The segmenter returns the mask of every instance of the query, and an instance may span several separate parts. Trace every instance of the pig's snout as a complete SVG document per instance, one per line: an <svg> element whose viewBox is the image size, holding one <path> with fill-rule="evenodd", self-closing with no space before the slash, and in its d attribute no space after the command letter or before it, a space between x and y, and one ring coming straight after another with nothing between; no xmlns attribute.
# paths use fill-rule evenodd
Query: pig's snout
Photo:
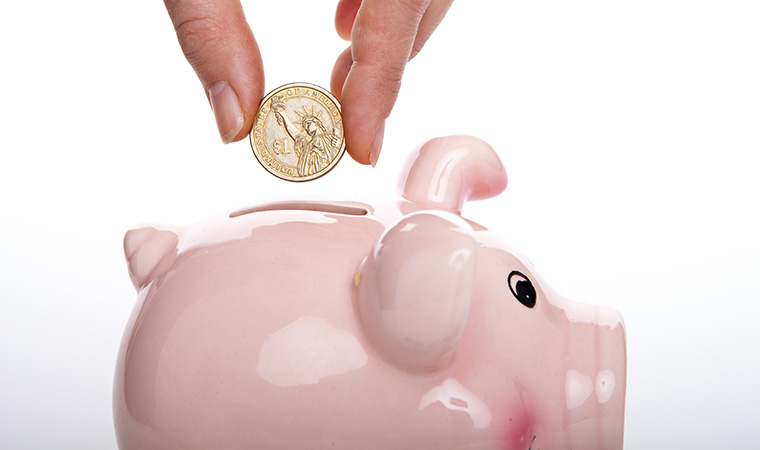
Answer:
<svg viewBox="0 0 760 450"><path fill-rule="evenodd" d="M564 374L564 411L567 437L566 441L573 444L572 448L597 448L602 449L623 448L623 417L626 381L626 360L625 329L622 317L618 312L611 309L584 305L578 305L570 310L566 310L569 321L563 341L569 343Z"/></svg>

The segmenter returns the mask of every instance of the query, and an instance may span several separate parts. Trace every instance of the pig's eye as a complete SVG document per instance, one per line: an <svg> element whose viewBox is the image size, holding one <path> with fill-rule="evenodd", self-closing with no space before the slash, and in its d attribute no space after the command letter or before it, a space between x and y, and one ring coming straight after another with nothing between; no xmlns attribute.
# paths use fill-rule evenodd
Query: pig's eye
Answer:
<svg viewBox="0 0 760 450"><path fill-rule="evenodd" d="M512 271L509 275L507 279L510 290L516 299L522 303L525 307L532 308L536 305L536 291L529 279L525 275L518 271Z"/></svg>

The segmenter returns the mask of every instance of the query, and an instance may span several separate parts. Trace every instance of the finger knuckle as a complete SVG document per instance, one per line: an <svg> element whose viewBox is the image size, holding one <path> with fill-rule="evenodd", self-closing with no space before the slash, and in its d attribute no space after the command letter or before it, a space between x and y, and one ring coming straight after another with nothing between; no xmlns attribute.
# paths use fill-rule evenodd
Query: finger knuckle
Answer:
<svg viewBox="0 0 760 450"><path fill-rule="evenodd" d="M409 0L401 2L403 8L402 12L407 14L412 17L420 19L424 14L431 2L431 0Z"/></svg>
<svg viewBox="0 0 760 450"><path fill-rule="evenodd" d="M191 4L178 0L165 0L166 7L173 24L180 45L187 60L196 69L204 64L210 56L222 43L225 32L225 27L217 6L210 2L191 2Z"/></svg>
<svg viewBox="0 0 760 450"><path fill-rule="evenodd" d="M215 48L219 46L222 39L223 31L219 24L213 17L207 16L191 16L175 24L175 29L178 40L188 62L195 67L198 65L203 64Z"/></svg>

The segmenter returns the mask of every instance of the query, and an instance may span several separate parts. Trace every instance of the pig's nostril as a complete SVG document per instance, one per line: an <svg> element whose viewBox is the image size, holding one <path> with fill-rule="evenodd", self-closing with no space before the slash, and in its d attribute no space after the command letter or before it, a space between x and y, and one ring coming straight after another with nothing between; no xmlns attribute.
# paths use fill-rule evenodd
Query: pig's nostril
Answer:
<svg viewBox="0 0 760 450"><path fill-rule="evenodd" d="M518 271L512 271L509 275L507 280L510 290L515 298L528 308L533 308L536 303L536 291L529 279L525 275Z"/></svg>

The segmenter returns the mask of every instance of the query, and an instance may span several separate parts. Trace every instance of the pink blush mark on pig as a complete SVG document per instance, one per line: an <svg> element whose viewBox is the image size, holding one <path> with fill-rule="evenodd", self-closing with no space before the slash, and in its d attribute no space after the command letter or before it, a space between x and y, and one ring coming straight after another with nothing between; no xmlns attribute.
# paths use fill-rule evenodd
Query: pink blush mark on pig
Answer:
<svg viewBox="0 0 760 450"><path fill-rule="evenodd" d="M506 432L504 435L504 445L503 450L530 450L533 442L536 438L534 434L534 424L532 418L522 405L519 407L512 406L512 413L508 415L508 420L506 424Z"/></svg>
<svg viewBox="0 0 760 450"><path fill-rule="evenodd" d="M454 378L448 378L440 384L429 390L422 398L419 405L420 412L438 402L450 411L458 411L468 414L472 422L473 429L484 430L494 425L493 416L487 404L474 393L466 388ZM507 409L511 412L506 416L505 430L498 441L502 443L501 450L529 450L535 438L533 420L523 404L518 406L512 405Z"/></svg>

